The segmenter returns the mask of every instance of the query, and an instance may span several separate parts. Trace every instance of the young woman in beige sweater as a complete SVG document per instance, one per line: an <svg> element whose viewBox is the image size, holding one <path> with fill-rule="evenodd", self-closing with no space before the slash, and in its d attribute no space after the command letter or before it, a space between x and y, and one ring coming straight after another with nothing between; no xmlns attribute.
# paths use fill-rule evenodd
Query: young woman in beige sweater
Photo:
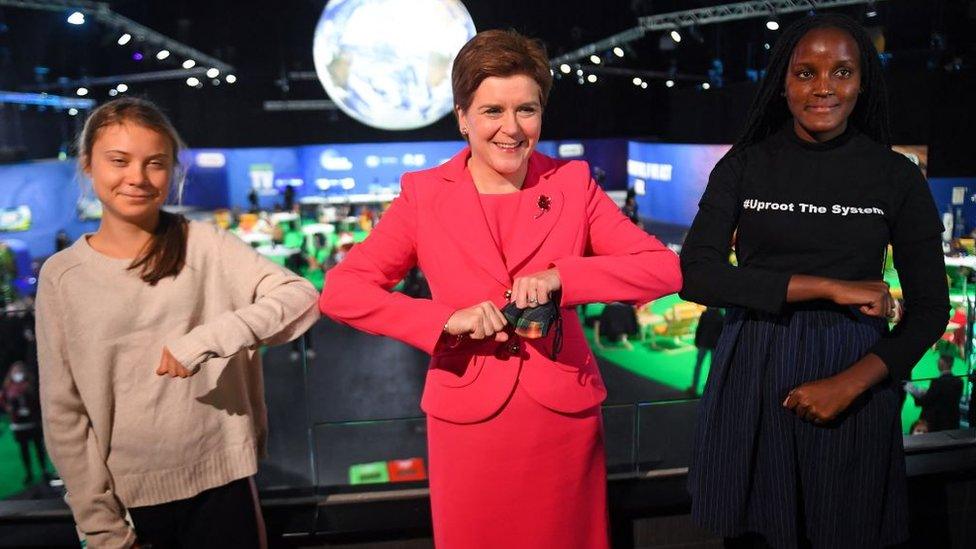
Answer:
<svg viewBox="0 0 976 549"><path fill-rule="evenodd" d="M178 134L157 107L142 99L126 98L108 102L91 113L79 140L80 163L104 209L99 229L46 261L41 271L37 304L41 404L45 435L51 457L65 483L73 516L89 547L131 547L139 543L162 547L260 547L264 536L252 478L263 453L267 427L259 346L294 339L317 320L316 293L311 284L264 258L233 235L161 210L163 203L181 187ZM128 512L135 530L125 521Z"/></svg>

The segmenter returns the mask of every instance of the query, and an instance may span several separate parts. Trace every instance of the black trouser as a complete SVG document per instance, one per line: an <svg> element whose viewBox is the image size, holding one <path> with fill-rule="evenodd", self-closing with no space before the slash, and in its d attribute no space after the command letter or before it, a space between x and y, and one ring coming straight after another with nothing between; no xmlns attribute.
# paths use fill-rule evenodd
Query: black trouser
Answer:
<svg viewBox="0 0 976 549"><path fill-rule="evenodd" d="M14 431L14 436L20 447L21 457L26 474L27 480L33 479L33 472L30 459L29 444L32 440L40 466L43 477L45 474L45 463L46 459L42 431L37 427L30 429Z"/></svg>
<svg viewBox="0 0 976 549"><path fill-rule="evenodd" d="M161 549L226 548L257 549L260 545L256 506L248 477L203 492L191 498L150 506L128 508L136 531L137 538L142 548Z"/></svg>

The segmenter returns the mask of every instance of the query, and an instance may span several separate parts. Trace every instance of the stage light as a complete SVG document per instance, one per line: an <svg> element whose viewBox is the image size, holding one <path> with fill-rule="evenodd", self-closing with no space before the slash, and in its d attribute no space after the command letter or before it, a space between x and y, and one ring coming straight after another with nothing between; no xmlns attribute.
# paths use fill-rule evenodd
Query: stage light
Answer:
<svg viewBox="0 0 976 549"><path fill-rule="evenodd" d="M80 87L76 90L76 94L79 96L83 96L87 95L90 91L86 88L84 87Z"/></svg>
<svg viewBox="0 0 976 549"><path fill-rule="evenodd" d="M117 41L118 45L123 46L127 44L131 41L132 37L133 36L129 33L123 33L118 39Z"/></svg>
<svg viewBox="0 0 976 549"><path fill-rule="evenodd" d="M593 83L597 82L597 77L595 74L591 74L587 76L587 81L591 83Z"/></svg>
<svg viewBox="0 0 976 549"><path fill-rule="evenodd" d="M602 60L601 59L600 57L594 54L589 57L590 61L594 64L600 64Z"/></svg>
<svg viewBox="0 0 976 549"><path fill-rule="evenodd" d="M642 82L642 79L638 77L634 77L632 81L635 86L640 86Z"/></svg>
<svg viewBox="0 0 976 549"><path fill-rule="evenodd" d="M117 85L115 89L120 93L124 93L128 90L128 86L124 83L121 83Z"/></svg>
<svg viewBox="0 0 976 549"><path fill-rule="evenodd" d="M108 95L112 97L114 97L118 95L119 93L117 89L113 88L112 88L108 91Z"/></svg>
<svg viewBox="0 0 976 549"><path fill-rule="evenodd" d="M76 25L83 25L85 22L85 17L83 13L78 11L74 11L68 16L67 21L69 24Z"/></svg>
<svg viewBox="0 0 976 549"><path fill-rule="evenodd" d="M200 82L198 78L194 77L190 77L186 80L186 84L191 87L196 87L200 85Z"/></svg>
<svg viewBox="0 0 976 549"><path fill-rule="evenodd" d="M67 113L71 116L75 116L79 113L78 109L74 108L70 108Z"/></svg>
<svg viewBox="0 0 976 549"><path fill-rule="evenodd" d="M766 28L771 31L775 31L779 30L780 26L778 21L775 19L769 19L766 23Z"/></svg>
<svg viewBox="0 0 976 549"><path fill-rule="evenodd" d="M164 60L170 56L170 52L165 49L161 49L156 55L156 59L161 61Z"/></svg>
<svg viewBox="0 0 976 549"><path fill-rule="evenodd" d="M672 40L676 43L680 43L682 38L680 32L676 29L670 31L670 36Z"/></svg>
<svg viewBox="0 0 976 549"><path fill-rule="evenodd" d="M192 59L187 59L182 63L182 67L185 69L189 69L193 68L196 64L196 62Z"/></svg>
<svg viewBox="0 0 976 549"><path fill-rule="evenodd" d="M216 68L211 67L213 68L209 68L206 72L206 76L211 79L216 78L219 76L219 70Z"/></svg>
<svg viewBox="0 0 976 549"><path fill-rule="evenodd" d="M577 69L576 74L581 77L583 76L583 70L581 69Z"/></svg>
<svg viewBox="0 0 976 549"><path fill-rule="evenodd" d="M569 64L564 63L560 65L560 71L564 74L568 74L571 72L571 68Z"/></svg>
<svg viewBox="0 0 976 549"><path fill-rule="evenodd" d="M763 47L764 47L765 50L770 50L771 48L771 47L770 43L766 42Z"/></svg>
<svg viewBox="0 0 976 549"><path fill-rule="evenodd" d="M878 14L875 3L874 1L868 1L865 16L868 18L875 18Z"/></svg>
<svg viewBox="0 0 976 549"><path fill-rule="evenodd" d="M646 82L642 82L640 86L643 89L647 89L648 85L648 83Z"/></svg>
<svg viewBox="0 0 976 549"><path fill-rule="evenodd" d="M135 61L139 61L143 60L144 56L141 52L137 51L132 54L132 59Z"/></svg>
<svg viewBox="0 0 976 549"><path fill-rule="evenodd" d="M704 82L701 86L703 90L707 90L711 87L709 83L708 82Z"/></svg>
<svg viewBox="0 0 976 549"><path fill-rule="evenodd" d="M670 80L670 79L665 82L666 87L670 88L674 87L675 83L674 80Z"/></svg>
<svg viewBox="0 0 976 549"><path fill-rule="evenodd" d="M623 49L621 47L617 46L612 49L614 55L615 55L619 58L623 58L625 54Z"/></svg>
<svg viewBox="0 0 976 549"><path fill-rule="evenodd" d="M220 79L214 78L216 79L212 79L211 82L213 86L217 86L221 83Z"/></svg>
<svg viewBox="0 0 976 549"><path fill-rule="evenodd" d="M233 74L229 74L225 77L225 81L229 84L234 84L237 80L236 76Z"/></svg>

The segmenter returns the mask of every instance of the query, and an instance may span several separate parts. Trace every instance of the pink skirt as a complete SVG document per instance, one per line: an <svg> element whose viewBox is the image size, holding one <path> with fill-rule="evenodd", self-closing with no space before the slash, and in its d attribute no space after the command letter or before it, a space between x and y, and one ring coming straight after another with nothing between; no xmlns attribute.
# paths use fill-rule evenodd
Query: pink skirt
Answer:
<svg viewBox="0 0 976 549"><path fill-rule="evenodd" d="M510 400L500 412L488 420L473 424L456 424L428 416L429 473L435 544L439 549L520 548L600 549L608 547L605 458L601 410L599 406L574 414L563 414L543 407L517 386Z"/></svg>

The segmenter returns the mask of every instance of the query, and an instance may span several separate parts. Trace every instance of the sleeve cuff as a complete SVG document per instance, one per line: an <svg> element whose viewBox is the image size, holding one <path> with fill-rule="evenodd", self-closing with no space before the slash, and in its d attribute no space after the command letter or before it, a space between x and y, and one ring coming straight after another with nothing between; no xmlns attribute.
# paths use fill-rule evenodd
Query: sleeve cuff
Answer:
<svg viewBox="0 0 976 549"><path fill-rule="evenodd" d="M883 338L876 343L868 350L868 354L874 354L879 357L886 366L888 370L889 377L894 381L908 380L913 368L914 362L907 363L898 357L904 357L904 352L894 347L892 340Z"/></svg>
<svg viewBox="0 0 976 549"><path fill-rule="evenodd" d="M560 307L571 307L585 302L585 296L581 296L578 292L574 293L577 286L575 282L581 274L582 266L579 261L573 261L580 258L574 257L566 257L554 261L550 263L551 268L556 268L559 274L561 290L561 296Z"/></svg>
<svg viewBox="0 0 976 549"><path fill-rule="evenodd" d="M166 346L176 360L186 368L192 371L197 369L208 357L209 354L204 345L198 341L194 341L188 333Z"/></svg>

